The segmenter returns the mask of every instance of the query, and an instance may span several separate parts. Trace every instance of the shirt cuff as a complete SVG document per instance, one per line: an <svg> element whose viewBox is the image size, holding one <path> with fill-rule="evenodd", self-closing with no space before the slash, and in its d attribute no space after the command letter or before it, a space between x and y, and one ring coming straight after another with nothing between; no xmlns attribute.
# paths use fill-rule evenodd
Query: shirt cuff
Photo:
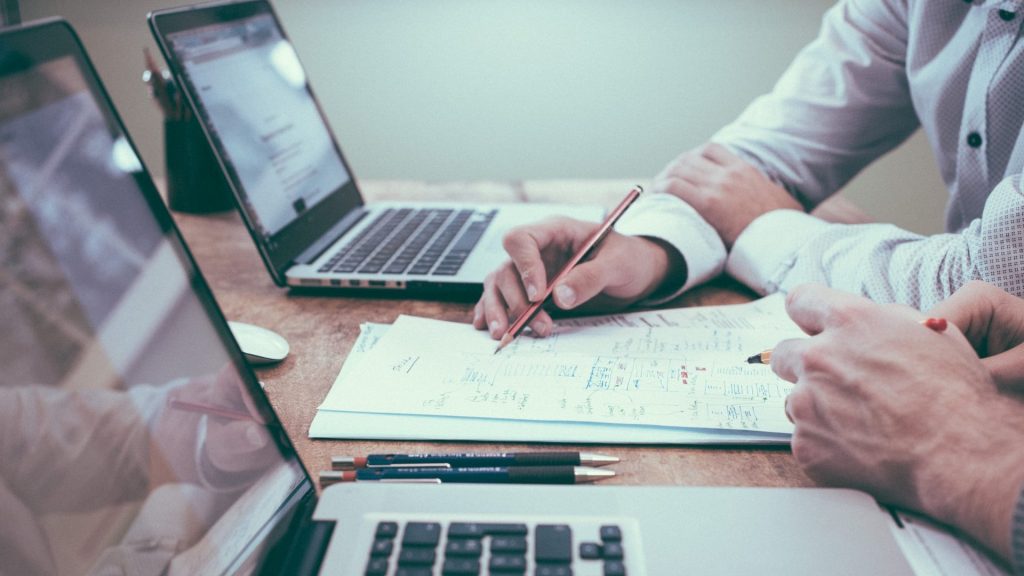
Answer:
<svg viewBox="0 0 1024 576"><path fill-rule="evenodd" d="M739 235L725 265L726 272L761 295L777 292L783 277L796 263L798 250L827 227L828 223L808 214L794 210L775 210L758 217Z"/></svg>
<svg viewBox="0 0 1024 576"><path fill-rule="evenodd" d="M644 304L657 304L671 300L683 292L720 274L725 266L726 250L716 230L699 215L695 209L677 197L670 194L652 193L641 197L620 219L615 229L622 234L655 238L664 242L677 250L686 263L687 276L681 287L670 294L660 294L658 298L645 300Z"/></svg>

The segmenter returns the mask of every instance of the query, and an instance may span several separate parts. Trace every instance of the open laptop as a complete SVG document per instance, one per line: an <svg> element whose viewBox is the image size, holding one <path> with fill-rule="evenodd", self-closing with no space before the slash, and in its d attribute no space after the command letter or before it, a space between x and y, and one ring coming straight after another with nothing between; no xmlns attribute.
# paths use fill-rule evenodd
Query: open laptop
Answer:
<svg viewBox="0 0 1024 576"><path fill-rule="evenodd" d="M327 488L320 497L242 354L74 32L65 21L50 20L0 32L0 315L0 362L0 574L205 574L246 573L329 574L590 574L906 574L910 571L893 537L888 516L865 494L846 490L572 486L340 484Z"/></svg>
<svg viewBox="0 0 1024 576"><path fill-rule="evenodd" d="M350 167L332 134L298 58L269 3L259 0L205 5L153 12L148 19L163 53L198 118L236 196L238 207L274 280L280 285L345 289L396 289L423 296L479 293L485 275L507 258L500 243L506 230L560 213L587 220L599 220L603 212L598 206L537 204L377 203L365 205Z"/></svg>

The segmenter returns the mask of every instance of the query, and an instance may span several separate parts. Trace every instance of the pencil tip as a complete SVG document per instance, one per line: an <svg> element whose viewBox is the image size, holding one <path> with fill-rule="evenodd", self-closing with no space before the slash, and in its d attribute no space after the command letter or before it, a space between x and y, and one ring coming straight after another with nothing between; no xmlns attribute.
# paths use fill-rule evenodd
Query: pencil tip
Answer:
<svg viewBox="0 0 1024 576"><path fill-rule="evenodd" d="M748 357L746 361L749 364L760 364L761 362L761 356L762 355L759 354Z"/></svg>
<svg viewBox="0 0 1024 576"><path fill-rule="evenodd" d="M512 339L509 334L505 334L501 339L494 352L495 355L499 352L512 341Z"/></svg>

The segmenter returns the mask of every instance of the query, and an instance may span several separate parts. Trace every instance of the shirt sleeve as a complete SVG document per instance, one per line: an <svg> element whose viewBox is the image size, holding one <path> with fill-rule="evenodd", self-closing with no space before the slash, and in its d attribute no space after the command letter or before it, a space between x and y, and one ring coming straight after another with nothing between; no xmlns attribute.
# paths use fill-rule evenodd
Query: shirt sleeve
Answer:
<svg viewBox="0 0 1024 576"><path fill-rule="evenodd" d="M838 190L869 163L903 142L919 125L912 103L905 67L907 48L907 18L905 2L898 0L842 0L826 13L819 36L799 53L770 93L757 99L732 123L711 137L762 170L771 179L788 190L809 210Z"/></svg>
<svg viewBox="0 0 1024 576"><path fill-rule="evenodd" d="M774 211L759 217L738 238L726 264L726 271L761 294L787 290L806 282L816 282L863 295L880 302L899 302L927 310L971 280L984 280L1020 297L1024 297L1024 196L1021 192L1020 174L1001 181L988 198L982 216L960 232L926 236L918 235L887 224L842 225L828 223L797 211Z"/></svg>
<svg viewBox="0 0 1024 576"><path fill-rule="evenodd" d="M646 193L621 218L614 229L622 234L654 238L664 241L680 253L687 265L686 278L667 279L666 284L670 287L665 291L660 291L658 297L643 301L643 305L654 305L671 300L683 292L720 274L724 269L726 258L726 249L716 230L689 205L678 197L665 193Z"/></svg>

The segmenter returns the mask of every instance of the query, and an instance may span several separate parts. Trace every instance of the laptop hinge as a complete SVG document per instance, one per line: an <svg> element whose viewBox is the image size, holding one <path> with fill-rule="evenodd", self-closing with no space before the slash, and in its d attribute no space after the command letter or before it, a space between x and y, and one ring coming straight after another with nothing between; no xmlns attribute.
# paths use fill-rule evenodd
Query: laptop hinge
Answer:
<svg viewBox="0 0 1024 576"><path fill-rule="evenodd" d="M329 229L307 248L295 258L295 263L300 264L309 264L313 262L335 243L337 239L343 235L365 217L368 212L364 209L360 208L351 212Z"/></svg>
<svg viewBox="0 0 1024 576"><path fill-rule="evenodd" d="M296 539L296 544L290 552L283 565L291 576L315 576L320 572L321 564L327 550L336 522L310 521L304 530L301 538Z"/></svg>

